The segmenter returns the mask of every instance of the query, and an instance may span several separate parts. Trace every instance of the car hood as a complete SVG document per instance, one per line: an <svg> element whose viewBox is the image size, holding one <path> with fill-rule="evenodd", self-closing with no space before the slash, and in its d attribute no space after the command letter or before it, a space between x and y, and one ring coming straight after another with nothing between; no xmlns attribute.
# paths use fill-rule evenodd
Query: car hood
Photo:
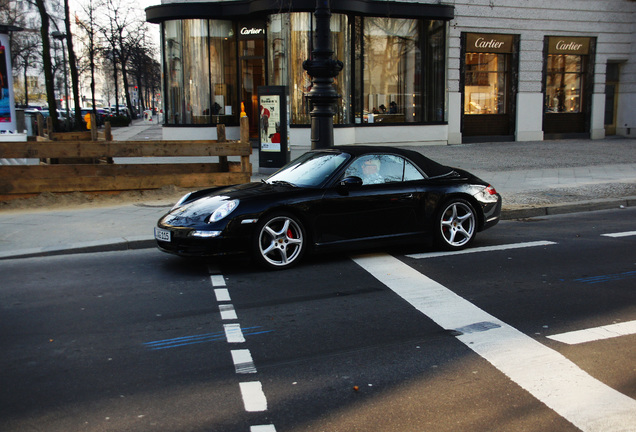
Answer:
<svg viewBox="0 0 636 432"><path fill-rule="evenodd" d="M160 219L160 223L168 225L189 226L205 223L211 214L227 201L240 200L239 207L236 211L240 213L241 208L249 207L253 209L261 207L257 204L283 199L287 196L291 197L298 194L293 191L302 191L303 189L284 184L272 184L261 182L236 185L227 187L202 190L192 193L182 205L174 208Z"/></svg>

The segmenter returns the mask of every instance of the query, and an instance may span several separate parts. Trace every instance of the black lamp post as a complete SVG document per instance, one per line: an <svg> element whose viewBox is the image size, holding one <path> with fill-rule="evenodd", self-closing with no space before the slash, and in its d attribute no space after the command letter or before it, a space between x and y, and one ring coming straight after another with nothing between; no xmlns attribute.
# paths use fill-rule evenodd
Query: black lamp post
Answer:
<svg viewBox="0 0 636 432"><path fill-rule="evenodd" d="M311 118L311 135L312 149L332 148L334 142L333 133L333 125L334 105L340 97L333 86L334 79L342 69L344 64L340 61L332 59L330 19L331 15L329 0L316 0L314 43L314 48L312 52L312 59L304 60L303 67L312 78L312 88L308 95L312 110L310 114Z"/></svg>
<svg viewBox="0 0 636 432"><path fill-rule="evenodd" d="M66 55L66 51L64 47L64 42L66 39L66 34L59 31L55 31L51 33L52 37L60 42L62 47L64 68L64 79L65 101L66 105L65 118L65 122L66 130L68 131L70 130L69 125L70 112L68 98L68 87Z"/></svg>

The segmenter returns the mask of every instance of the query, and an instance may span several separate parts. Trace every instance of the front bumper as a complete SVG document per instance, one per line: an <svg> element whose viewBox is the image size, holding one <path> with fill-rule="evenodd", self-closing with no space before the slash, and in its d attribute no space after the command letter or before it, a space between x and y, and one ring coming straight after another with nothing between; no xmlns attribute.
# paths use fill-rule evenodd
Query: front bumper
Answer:
<svg viewBox="0 0 636 432"><path fill-rule="evenodd" d="M181 256L213 256L243 254L249 252L249 238L245 237L227 237L222 234L215 237L198 237L191 235L195 230L188 228L178 228L159 225L159 228L170 232L170 241L168 241L155 237L158 248L163 251Z"/></svg>

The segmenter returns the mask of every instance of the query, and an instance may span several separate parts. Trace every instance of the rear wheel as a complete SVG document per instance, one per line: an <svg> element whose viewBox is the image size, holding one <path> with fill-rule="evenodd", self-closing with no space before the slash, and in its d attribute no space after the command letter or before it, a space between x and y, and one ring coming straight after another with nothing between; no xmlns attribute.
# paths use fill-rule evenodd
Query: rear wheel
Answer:
<svg viewBox="0 0 636 432"><path fill-rule="evenodd" d="M293 215L286 213L276 213L264 217L258 224L256 228L256 236L254 240L254 257L260 264L272 269L282 269L287 268L297 263L303 256L306 246L306 237L304 228L299 220Z"/></svg>
<svg viewBox="0 0 636 432"><path fill-rule="evenodd" d="M474 239L476 234L477 220L473 206L467 200L456 198L444 203L437 214L434 228L436 244L441 248L447 250L457 250L462 249L469 245Z"/></svg>

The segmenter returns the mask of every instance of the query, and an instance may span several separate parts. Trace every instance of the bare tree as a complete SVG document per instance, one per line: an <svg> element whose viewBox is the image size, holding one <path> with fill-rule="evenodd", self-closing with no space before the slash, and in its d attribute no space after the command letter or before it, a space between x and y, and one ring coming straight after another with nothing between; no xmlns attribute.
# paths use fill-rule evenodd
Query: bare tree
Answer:
<svg viewBox="0 0 636 432"><path fill-rule="evenodd" d="M41 19L42 55L42 59L43 71L45 76L46 90L50 116L52 120L53 128L56 130L60 129L58 120L55 94L50 49L51 48L49 35L50 31L50 24L49 15L46 8L45 0L35 0Z"/></svg>
<svg viewBox="0 0 636 432"><path fill-rule="evenodd" d="M118 89L117 76L117 65L119 65L121 73L124 90L124 94L129 113L134 119L134 113L129 91L129 86L127 69L129 60L131 55L131 47L135 46L138 42L143 37L145 25L144 21L137 16L137 11L123 4L121 0L106 0L106 11L108 23L102 29L102 33L108 42L110 52L112 56L114 71L113 75L115 79L115 88L116 94ZM117 106L116 111L119 115L119 106Z"/></svg>
<svg viewBox="0 0 636 432"><path fill-rule="evenodd" d="M38 35L39 30L36 30L39 26L33 14L33 5L27 2L22 3L12 2L0 2L0 22L5 24L22 28L24 31L12 32L9 33L11 50L11 63L15 71L22 70L24 94L22 97L16 93L16 101L20 101L27 106L29 102L29 94L28 71L38 64L39 54L41 47L40 39Z"/></svg>
<svg viewBox="0 0 636 432"><path fill-rule="evenodd" d="M77 66L77 60L73 46L73 38L71 30L71 26L69 6L69 0L64 0L64 20L66 32L66 47L68 55L70 72L72 85L72 92L74 96L75 118L75 127L79 129L82 124L82 119L79 92L79 78Z"/></svg>
<svg viewBox="0 0 636 432"><path fill-rule="evenodd" d="M76 16L76 23L85 33L85 47L88 57L90 78L91 98L93 111L96 115L96 100L95 95L96 91L95 84L96 58L98 54L99 48L97 41L98 30L96 24L96 11L101 3L96 2L93 0L88 0L88 2L82 6L86 19L83 20Z"/></svg>
<svg viewBox="0 0 636 432"><path fill-rule="evenodd" d="M152 102L151 96L160 85L160 68L159 64L153 57L155 54L155 49L149 39L144 37L131 47L130 53L129 70L138 88L139 99L141 104L141 111L146 110Z"/></svg>
<svg viewBox="0 0 636 432"><path fill-rule="evenodd" d="M15 70L22 70L23 83L24 89L24 95L22 101L23 105L29 105L29 87L28 72L30 68L37 66L37 62L39 58L39 54L41 50L41 45L39 39L33 38L33 34L21 39L20 47L19 51L15 53L12 63ZM16 95L16 100L18 100L18 95Z"/></svg>

